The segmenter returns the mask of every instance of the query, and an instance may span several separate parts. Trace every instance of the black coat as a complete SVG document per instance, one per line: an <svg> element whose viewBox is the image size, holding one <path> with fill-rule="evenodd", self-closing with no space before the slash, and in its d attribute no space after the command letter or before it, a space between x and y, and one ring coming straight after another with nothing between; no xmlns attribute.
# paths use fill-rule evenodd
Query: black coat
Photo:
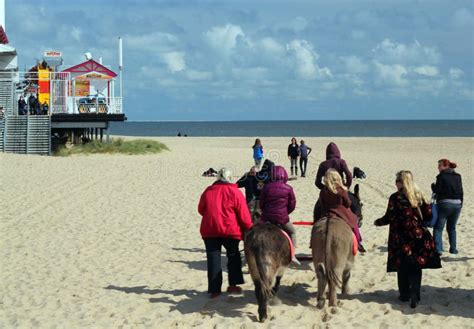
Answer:
<svg viewBox="0 0 474 329"><path fill-rule="evenodd" d="M299 155L299 148L298 144L289 144L288 149L288 153L287 151L288 156L294 159L298 157Z"/></svg>
<svg viewBox="0 0 474 329"><path fill-rule="evenodd" d="M253 199L259 199L260 193L260 191L263 187L263 183L261 188L259 190L258 181L256 177L248 174L243 175L237 182L237 184L239 188L245 188L246 203L247 202L248 203Z"/></svg>
<svg viewBox="0 0 474 329"><path fill-rule="evenodd" d="M436 183L431 185L433 193L436 193L436 197L437 201L448 199L461 200L463 203L463 191L461 175L457 173L452 169L446 169L437 175Z"/></svg>

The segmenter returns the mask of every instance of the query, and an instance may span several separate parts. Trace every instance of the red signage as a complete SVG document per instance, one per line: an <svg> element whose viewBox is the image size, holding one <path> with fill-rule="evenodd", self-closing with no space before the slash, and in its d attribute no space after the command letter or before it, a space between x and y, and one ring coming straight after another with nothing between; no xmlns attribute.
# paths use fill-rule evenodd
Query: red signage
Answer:
<svg viewBox="0 0 474 329"><path fill-rule="evenodd" d="M62 53L58 51L47 51L45 52L44 53L44 57L61 57L62 55Z"/></svg>

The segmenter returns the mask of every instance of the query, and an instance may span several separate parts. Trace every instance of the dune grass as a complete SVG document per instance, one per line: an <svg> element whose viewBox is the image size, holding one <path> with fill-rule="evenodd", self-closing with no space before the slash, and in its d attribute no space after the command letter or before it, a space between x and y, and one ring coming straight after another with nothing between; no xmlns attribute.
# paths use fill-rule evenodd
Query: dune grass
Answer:
<svg viewBox="0 0 474 329"><path fill-rule="evenodd" d="M142 139L137 139L125 141L121 138L113 138L111 142L109 143L97 141L92 141L88 143L80 145L75 145L69 148L63 146L57 149L53 155L60 156L80 155L97 154L118 154L135 155L159 153L165 150L169 150L169 148L164 144L157 141Z"/></svg>

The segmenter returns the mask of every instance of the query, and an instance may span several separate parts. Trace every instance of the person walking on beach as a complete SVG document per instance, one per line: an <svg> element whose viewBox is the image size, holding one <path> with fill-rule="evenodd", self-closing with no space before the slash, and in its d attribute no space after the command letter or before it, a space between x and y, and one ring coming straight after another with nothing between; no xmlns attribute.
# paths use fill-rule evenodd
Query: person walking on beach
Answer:
<svg viewBox="0 0 474 329"><path fill-rule="evenodd" d="M258 137L255 141L254 145L252 146L253 152L253 157L256 167L257 165L260 170L264 156L263 145L262 147L261 141Z"/></svg>
<svg viewBox="0 0 474 329"><path fill-rule="evenodd" d="M297 177L298 173L297 161L299 154L299 146L297 142L296 138L292 137L290 145L289 143L287 154L290 161L291 170L291 174L293 177L294 173Z"/></svg>
<svg viewBox="0 0 474 329"><path fill-rule="evenodd" d="M274 224L283 226L290 235L294 246L296 247L296 231L293 225L290 221L289 214L293 212L296 206L296 198L292 187L287 184L288 179L288 175L285 169L281 166L274 166L271 170L271 181L265 185L260 195L260 207L262 212L260 220L262 223L269 222ZM294 264L300 265L299 261L294 257L292 260Z"/></svg>
<svg viewBox="0 0 474 329"><path fill-rule="evenodd" d="M351 228L358 242L358 250L365 253L365 249L361 243L362 238L359 229L357 216L353 213L350 207L352 203L346 188L343 184L341 176L336 170L331 168L332 169L327 170L324 176L324 187L320 192L319 199L321 207L321 218L326 217L326 218L335 217L343 219Z"/></svg>
<svg viewBox="0 0 474 329"><path fill-rule="evenodd" d="M260 192L261 188L259 190L259 181L257 177L258 166L253 166L248 173L244 174L237 182L237 186L240 188L244 188L245 190L246 201L251 215L252 221L254 224L260 217L260 212L261 214L259 203Z"/></svg>
<svg viewBox="0 0 474 329"><path fill-rule="evenodd" d="M205 244L207 261L208 292L211 298L216 298L221 294L222 278L221 255L221 248L224 246L228 260L227 264L229 285L227 292L231 294L236 293L242 293L242 288L237 286L244 283L241 258L239 248L239 243L243 238L244 232L250 229L252 225L252 221L243 195L238 189L237 185L231 183L232 179L232 173L229 169L223 168L218 173L217 181L207 188L200 197L198 208L198 212L202 215L202 219L200 227L200 232Z"/></svg>
<svg viewBox="0 0 474 329"><path fill-rule="evenodd" d="M401 301L410 301L410 307L415 308L420 300L420 294L422 275L422 269L431 268L441 268L440 256L436 251L434 240L428 229L423 225L423 221L428 221L432 216L431 207L419 189L414 182L412 173L408 171L401 171L396 174L396 183L397 191L390 196L387 209L385 215L374 222L376 226L389 225L387 272L397 272L398 287Z"/></svg>
<svg viewBox="0 0 474 329"><path fill-rule="evenodd" d="M438 210L438 218L434 226L433 233L437 251L440 255L444 251L443 247L442 238L444 227L446 224L450 246L449 251L452 255L458 253L457 247L456 225L461 212L463 201L463 191L461 175L454 171L457 165L447 159L442 159L438 161L438 167L439 173L436 178L436 182L431 185L432 191L436 194L436 198Z"/></svg>
<svg viewBox="0 0 474 329"><path fill-rule="evenodd" d="M312 148L311 148L306 145L304 139L300 141L299 151L299 155L300 159L299 162L301 174L301 177L305 177L308 159L309 156L312 151Z"/></svg>
<svg viewBox="0 0 474 329"><path fill-rule="evenodd" d="M345 161L341 158L341 154L338 147L335 143L332 142L327 145L326 151L326 161L322 162L319 166L316 177L315 184L320 190L324 188L324 184L322 183L322 179L328 169L332 168L336 170L340 174L343 179L345 186L349 189L352 183L352 175Z"/></svg>

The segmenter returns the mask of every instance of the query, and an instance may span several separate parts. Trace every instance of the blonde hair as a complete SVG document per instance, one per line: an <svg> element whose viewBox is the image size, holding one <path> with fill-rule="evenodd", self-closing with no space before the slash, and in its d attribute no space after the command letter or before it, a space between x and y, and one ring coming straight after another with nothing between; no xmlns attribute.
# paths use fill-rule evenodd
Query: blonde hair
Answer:
<svg viewBox="0 0 474 329"><path fill-rule="evenodd" d="M406 170L402 170L396 174L396 178L397 182L401 182L403 187L403 192L409 201L410 205L414 208L418 207L426 201L426 200L422 192L415 183L413 179L413 175L410 171Z"/></svg>
<svg viewBox="0 0 474 329"><path fill-rule="evenodd" d="M227 183L231 183L232 182L233 174L231 170L227 168L221 168L218 173L217 178L217 180L223 182Z"/></svg>
<svg viewBox="0 0 474 329"><path fill-rule="evenodd" d="M345 190L347 190L342 181L342 177L341 176L336 170L331 168L327 170L324 176L323 181L324 185L332 192L336 194L337 194L337 188L339 187Z"/></svg>

